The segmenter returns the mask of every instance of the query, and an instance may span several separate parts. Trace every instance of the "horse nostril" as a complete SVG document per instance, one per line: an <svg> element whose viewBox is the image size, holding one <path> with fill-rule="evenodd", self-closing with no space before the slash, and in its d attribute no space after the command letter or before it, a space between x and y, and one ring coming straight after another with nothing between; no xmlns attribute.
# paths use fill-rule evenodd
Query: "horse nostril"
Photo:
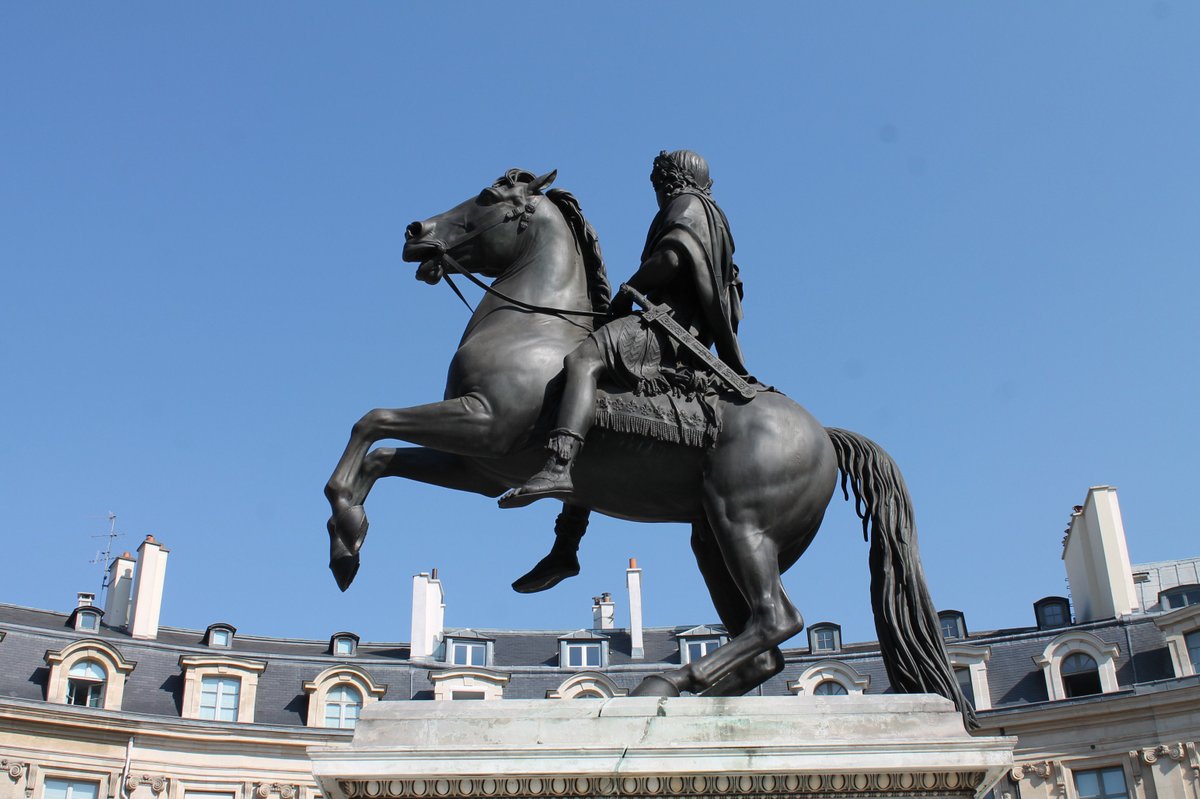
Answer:
<svg viewBox="0 0 1200 799"><path fill-rule="evenodd" d="M424 225L420 222L411 222L405 230L405 237L406 241L418 238L424 233Z"/></svg>

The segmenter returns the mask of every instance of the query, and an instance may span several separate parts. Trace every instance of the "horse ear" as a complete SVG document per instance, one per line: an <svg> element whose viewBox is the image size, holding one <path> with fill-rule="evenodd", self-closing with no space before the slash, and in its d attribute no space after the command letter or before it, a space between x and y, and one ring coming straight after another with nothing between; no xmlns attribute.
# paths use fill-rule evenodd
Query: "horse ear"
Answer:
<svg viewBox="0 0 1200 799"><path fill-rule="evenodd" d="M556 178L557 174L556 168L548 173L534 179L530 184L528 190L531 193L539 193L545 188L552 184Z"/></svg>

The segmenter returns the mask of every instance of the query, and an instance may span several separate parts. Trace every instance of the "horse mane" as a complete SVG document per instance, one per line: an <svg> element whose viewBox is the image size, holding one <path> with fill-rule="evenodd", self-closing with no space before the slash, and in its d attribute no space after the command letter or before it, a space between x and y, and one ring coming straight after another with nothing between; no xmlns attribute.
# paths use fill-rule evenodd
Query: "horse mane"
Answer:
<svg viewBox="0 0 1200 799"><path fill-rule="evenodd" d="M611 287L595 230L585 218L577 199L570 192L560 189L551 189L543 193L561 212L573 235L577 251L582 255L586 272L588 293L594 312L605 313L609 310L611 299ZM503 185L514 186L520 183L530 184L539 179L534 173L518 168L511 168L492 185L499 187ZM552 181L555 173L551 173L547 182Z"/></svg>
<svg viewBox="0 0 1200 799"><path fill-rule="evenodd" d="M561 189L551 189L544 193L563 215L573 235L577 249L582 255L586 272L589 297L594 311L604 313L609 310L611 298L611 288L596 232L590 223L585 219L577 199L568 191Z"/></svg>

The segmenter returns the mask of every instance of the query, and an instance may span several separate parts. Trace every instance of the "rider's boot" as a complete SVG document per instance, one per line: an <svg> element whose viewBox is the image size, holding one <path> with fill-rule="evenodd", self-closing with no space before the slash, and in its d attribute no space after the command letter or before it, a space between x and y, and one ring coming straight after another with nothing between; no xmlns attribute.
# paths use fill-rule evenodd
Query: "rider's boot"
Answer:
<svg viewBox="0 0 1200 799"><path fill-rule="evenodd" d="M564 579L577 575L580 570L577 554L579 544L586 530L590 513L589 509L566 504L558 517L555 526L555 540L550 552L527 573L511 584L515 592L534 593L552 588Z"/></svg>
<svg viewBox="0 0 1200 799"><path fill-rule="evenodd" d="M547 445L550 455L544 467L521 486L505 494L497 503L503 508L524 507L539 499L550 498L566 499L573 493L573 484L571 478L571 469L583 443L583 437L568 428L558 428L552 431Z"/></svg>

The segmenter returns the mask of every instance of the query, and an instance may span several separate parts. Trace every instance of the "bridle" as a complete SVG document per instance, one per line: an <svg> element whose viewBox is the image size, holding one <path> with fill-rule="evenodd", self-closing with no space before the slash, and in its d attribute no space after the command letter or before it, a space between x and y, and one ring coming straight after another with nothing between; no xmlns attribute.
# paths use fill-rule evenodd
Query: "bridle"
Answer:
<svg viewBox="0 0 1200 799"><path fill-rule="evenodd" d="M518 220L518 232L522 232L528 227L529 219L536 211L539 197L529 198L522 209L511 209L491 223L475 229L448 243L437 238L428 243L438 248L440 253L437 257L439 263L449 267L486 292L506 302L525 310L556 315L580 316L596 318L605 318L609 315L604 312L573 310L536 305L513 298L485 283L470 272L448 253L452 250L458 248L479 236L506 222ZM449 273L444 270L442 276L455 295L474 313L474 309L466 299L451 278Z"/></svg>

